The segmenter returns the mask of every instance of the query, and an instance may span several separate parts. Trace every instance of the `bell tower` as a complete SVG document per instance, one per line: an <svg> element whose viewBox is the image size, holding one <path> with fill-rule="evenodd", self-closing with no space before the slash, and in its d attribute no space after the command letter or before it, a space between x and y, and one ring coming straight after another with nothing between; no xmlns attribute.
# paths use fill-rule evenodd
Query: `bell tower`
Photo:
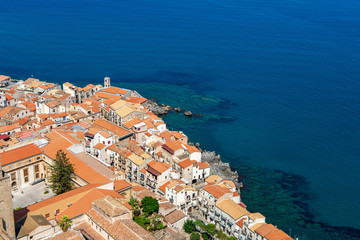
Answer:
<svg viewBox="0 0 360 240"><path fill-rule="evenodd" d="M106 88L110 87L110 77L105 77L104 80L104 87Z"/></svg>
<svg viewBox="0 0 360 240"><path fill-rule="evenodd" d="M4 235L8 238L13 239L15 239L15 227L13 211L12 198L10 186L10 181L9 176L5 175L5 172L3 172L1 164L1 156L0 158L0 212L0 238L3 234Z"/></svg>

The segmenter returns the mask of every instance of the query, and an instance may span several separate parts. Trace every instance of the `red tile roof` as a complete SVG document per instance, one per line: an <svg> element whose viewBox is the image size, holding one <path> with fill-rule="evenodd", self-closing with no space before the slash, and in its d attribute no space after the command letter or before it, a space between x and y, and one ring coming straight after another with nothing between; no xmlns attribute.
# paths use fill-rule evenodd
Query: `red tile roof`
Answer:
<svg viewBox="0 0 360 240"><path fill-rule="evenodd" d="M66 150L67 148L74 144L72 140L67 136L66 137L58 133L58 136L53 135L51 140L49 144L42 148L43 152L50 158L55 159L57 151L61 149L66 153L69 158L71 163L74 165L75 173L79 177L89 183L101 183L110 182L110 180L92 168L70 152ZM73 138L73 141L80 142L74 138ZM53 131L49 133L56 132Z"/></svg>
<svg viewBox="0 0 360 240"><path fill-rule="evenodd" d="M113 94L119 94L124 95L129 91L121 88L113 87L107 87L109 88L105 88L100 91Z"/></svg>
<svg viewBox="0 0 360 240"><path fill-rule="evenodd" d="M11 150L0 153L1 161L1 165L4 166L8 164L16 162L20 160L36 156L41 154L42 153L41 149L34 144L30 144L25 146L24 146Z"/></svg>
<svg viewBox="0 0 360 240"><path fill-rule="evenodd" d="M115 180L114 183L114 190L117 191L121 191L127 188L131 187L131 184L124 180Z"/></svg>
<svg viewBox="0 0 360 240"><path fill-rule="evenodd" d="M125 100L125 101L133 103L137 103L141 104L145 102L146 100L147 102L147 99L143 97L130 97L126 99Z"/></svg>
<svg viewBox="0 0 360 240"><path fill-rule="evenodd" d="M199 165L199 169L211 168L210 167L210 165L206 162L199 162L198 165Z"/></svg>
<svg viewBox="0 0 360 240"><path fill-rule="evenodd" d="M22 209L15 211L14 214L15 222L19 221L22 218L27 214L36 211L38 211L44 208L48 208L52 205L55 205L54 208L59 206L59 205L63 203L64 203L66 207L70 202L67 202L66 199L79 199L81 197L88 191L105 184L90 184L73 190L53 197L42 201L31 205ZM57 209L52 209L52 212L48 212L53 216L53 212ZM79 198L76 198L76 196L79 196Z"/></svg>
<svg viewBox="0 0 360 240"><path fill-rule="evenodd" d="M171 224L175 223L180 220L186 217L186 216L183 212L179 210L176 210L174 211L169 214L165 216L165 221L169 222Z"/></svg>
<svg viewBox="0 0 360 240"><path fill-rule="evenodd" d="M148 163L149 166L157 171L157 172L162 173L164 172L170 168L172 167L169 164L157 161L152 160L152 161Z"/></svg>
<svg viewBox="0 0 360 240"><path fill-rule="evenodd" d="M104 149L102 148L106 147L106 145L101 143L97 143L94 147L96 149Z"/></svg>
<svg viewBox="0 0 360 240"><path fill-rule="evenodd" d="M73 218L87 212L92 208L92 204L94 200L100 199L108 195L109 195L116 198L125 198L113 190L101 189L97 189L95 188L90 191L85 195L81 198L75 202L73 202L71 206L70 206L55 217L59 220L65 215L69 217L69 218Z"/></svg>
<svg viewBox="0 0 360 240"><path fill-rule="evenodd" d="M210 184L203 186L203 189L212 195L216 198L220 198L222 196L227 193L232 193L231 191L226 188L216 185L208 185Z"/></svg>
<svg viewBox="0 0 360 240"><path fill-rule="evenodd" d="M112 132L119 136L121 138L128 136L131 132L121 127L107 121L102 119L99 119L95 121L94 124L95 125L99 126Z"/></svg>
<svg viewBox="0 0 360 240"><path fill-rule="evenodd" d="M187 160L184 160L177 165L181 166L179 167L186 168L192 165L193 164L190 159L185 159Z"/></svg>

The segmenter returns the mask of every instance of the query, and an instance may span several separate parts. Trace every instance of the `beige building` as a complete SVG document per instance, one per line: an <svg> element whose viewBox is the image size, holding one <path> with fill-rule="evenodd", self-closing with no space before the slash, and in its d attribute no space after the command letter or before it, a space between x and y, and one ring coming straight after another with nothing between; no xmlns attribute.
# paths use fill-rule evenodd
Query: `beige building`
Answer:
<svg viewBox="0 0 360 240"><path fill-rule="evenodd" d="M26 187L35 182L46 178L47 174L47 164L43 160L43 155L41 149L34 144L30 144L24 146L7 151L0 154L3 169L10 178L11 188L15 191Z"/></svg>

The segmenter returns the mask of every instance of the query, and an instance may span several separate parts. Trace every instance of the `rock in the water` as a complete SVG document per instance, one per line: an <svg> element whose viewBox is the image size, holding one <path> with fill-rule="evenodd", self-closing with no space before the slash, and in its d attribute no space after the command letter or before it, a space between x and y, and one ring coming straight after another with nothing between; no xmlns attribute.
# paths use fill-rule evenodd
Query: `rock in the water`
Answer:
<svg viewBox="0 0 360 240"><path fill-rule="evenodd" d="M190 111L185 111L184 115L186 116L190 116L188 117L192 116L192 112Z"/></svg>
<svg viewBox="0 0 360 240"><path fill-rule="evenodd" d="M200 147L200 143L196 142L198 143L195 143L195 147L199 148Z"/></svg>
<svg viewBox="0 0 360 240"><path fill-rule="evenodd" d="M174 109L176 112L180 112L181 110L179 106L178 108L174 108Z"/></svg>
<svg viewBox="0 0 360 240"><path fill-rule="evenodd" d="M168 112L168 110L164 104L161 105L163 106L160 106L155 102L151 100L145 101L142 105L152 112L157 115L166 115Z"/></svg>
<svg viewBox="0 0 360 240"><path fill-rule="evenodd" d="M218 174L221 178L225 179L229 179L233 181L238 189L243 186L241 182L239 182L239 176L237 172L238 171L232 171L231 167L230 167L229 163L225 163L221 161L220 156L221 155L216 155L216 153L215 152L203 151L202 154L201 161L203 162L207 162L210 164L213 174Z"/></svg>

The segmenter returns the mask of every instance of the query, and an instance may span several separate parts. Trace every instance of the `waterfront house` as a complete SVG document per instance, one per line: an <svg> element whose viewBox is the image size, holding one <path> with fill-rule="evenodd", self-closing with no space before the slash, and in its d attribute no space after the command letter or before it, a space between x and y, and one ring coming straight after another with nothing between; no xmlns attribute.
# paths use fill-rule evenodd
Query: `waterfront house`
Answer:
<svg viewBox="0 0 360 240"><path fill-rule="evenodd" d="M232 235L238 238L240 237L239 233L240 229L240 227L237 223L240 219L244 219L245 223L248 220L250 213L244 208L234 202L235 201L229 200L221 200L223 201L219 201L216 203L215 212L215 221L220 228L229 235Z"/></svg>

